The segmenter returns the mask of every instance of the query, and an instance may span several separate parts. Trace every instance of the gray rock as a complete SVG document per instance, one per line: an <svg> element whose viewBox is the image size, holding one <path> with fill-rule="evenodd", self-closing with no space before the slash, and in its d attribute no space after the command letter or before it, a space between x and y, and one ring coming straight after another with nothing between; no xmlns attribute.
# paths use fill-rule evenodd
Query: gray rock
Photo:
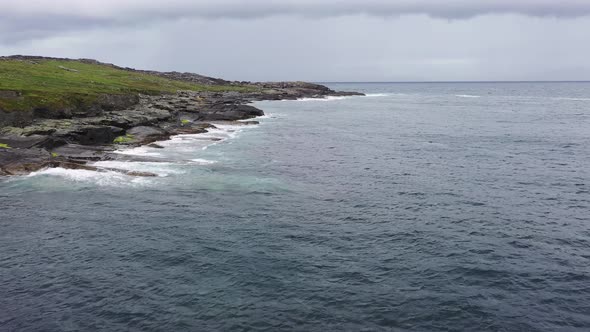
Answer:
<svg viewBox="0 0 590 332"><path fill-rule="evenodd" d="M12 148L25 149L36 147L50 148L59 144L55 140L48 136L42 135L20 136L14 135L8 135L4 136L0 136L0 143L6 144Z"/></svg>
<svg viewBox="0 0 590 332"><path fill-rule="evenodd" d="M256 90L249 92L207 92L181 91L177 93L152 96L131 93L126 95L101 95L92 104L60 109L39 108L29 111L10 112L10 110L0 110L0 142L15 148L9 149L0 149L0 175L21 174L45 167L79 168L98 171L112 170L85 165L86 161L118 159L120 155L113 153L115 139L120 137L119 142L132 145L150 144L155 148L162 148L153 141L167 139L171 135L205 133L213 121L241 125L257 124L257 121L239 121L263 115L263 111L247 104L259 100L295 99L305 97L313 97L363 95L355 92L338 92L317 84L301 82L281 82L265 83L231 82L194 74L172 72L164 73L141 71L102 64L125 70L155 75L172 79L208 85L248 85ZM21 98L20 93L15 91L0 91L0 98L7 99ZM47 58L20 56L9 57L21 61L34 61ZM155 174L131 172L133 176L155 176ZM86 63L99 63L94 60L82 59ZM128 175L127 171L111 169ZM69 70L66 65L62 69Z"/></svg>
<svg viewBox="0 0 590 332"><path fill-rule="evenodd" d="M18 149L6 149L0 148L0 174L9 175L16 175L27 174L31 172L34 172L46 167L46 163L51 160L51 154L45 150L40 148Z"/></svg>
<svg viewBox="0 0 590 332"><path fill-rule="evenodd" d="M4 110L0 109L0 127L5 127L9 126L20 127L29 125L33 122L34 116L33 111L12 111Z"/></svg>
<svg viewBox="0 0 590 332"><path fill-rule="evenodd" d="M155 127L141 126L131 128L131 129L127 131L126 135L131 139L129 143L136 145L143 145L151 143L156 141L169 139L170 134L161 129Z"/></svg>
<svg viewBox="0 0 590 332"><path fill-rule="evenodd" d="M78 70L70 68L65 67L60 65L60 66L57 67L59 68L67 71L74 72L79 72Z"/></svg>
<svg viewBox="0 0 590 332"><path fill-rule="evenodd" d="M83 145L93 145L112 144L115 139L116 138L124 134L124 130L118 127L108 126L80 125L65 129L56 132L55 136L65 139L68 143L75 143Z"/></svg>
<svg viewBox="0 0 590 332"><path fill-rule="evenodd" d="M129 128L139 126L148 126L156 124L163 121L169 120L173 115L167 110L155 108L143 107L140 106L134 109L118 111L114 111L104 115L102 119L102 124L106 124L123 128Z"/></svg>
<svg viewBox="0 0 590 332"><path fill-rule="evenodd" d="M212 105L208 108L200 112L199 113L198 119L202 121L233 121L252 118L264 115L263 111L259 109L249 105L218 104Z"/></svg>
<svg viewBox="0 0 590 332"><path fill-rule="evenodd" d="M59 156L72 160L96 161L104 159L107 152L113 151L113 147L99 146L86 146L75 144L67 144L56 148L51 151Z"/></svg>
<svg viewBox="0 0 590 332"><path fill-rule="evenodd" d="M103 94L98 97L96 104L101 107L105 111L112 111L125 109L137 105L140 101L140 96L136 94L125 94L119 95L107 94Z"/></svg>

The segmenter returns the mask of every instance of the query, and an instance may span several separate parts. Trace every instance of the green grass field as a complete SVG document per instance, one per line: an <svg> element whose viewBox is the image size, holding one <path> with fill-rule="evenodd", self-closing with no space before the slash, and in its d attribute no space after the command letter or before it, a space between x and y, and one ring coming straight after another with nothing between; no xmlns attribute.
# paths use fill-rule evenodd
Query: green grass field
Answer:
<svg viewBox="0 0 590 332"><path fill-rule="evenodd" d="M0 109L7 111L29 110L34 108L43 107L51 109L63 107L73 107L91 104L100 94L126 94L135 93L152 94L173 93L180 90L207 91L240 91L244 92L253 91L252 87L240 86L200 85L168 79L157 76L118 69L105 65L86 63L70 60L45 60L25 61L10 59L0 59L0 90L18 91L22 95L17 98L0 97Z"/></svg>

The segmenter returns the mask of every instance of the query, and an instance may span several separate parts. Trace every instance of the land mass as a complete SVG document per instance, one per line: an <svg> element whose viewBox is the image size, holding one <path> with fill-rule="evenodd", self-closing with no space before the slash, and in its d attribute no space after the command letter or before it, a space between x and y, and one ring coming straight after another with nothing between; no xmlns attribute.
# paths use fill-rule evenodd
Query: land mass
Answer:
<svg viewBox="0 0 590 332"><path fill-rule="evenodd" d="M361 95L356 92L339 92L322 85L303 82L236 82L189 73L138 70L86 59L68 59L18 55L0 58L0 176L21 175L51 167L122 172L132 176L156 176L153 174L95 167L90 164L95 161L142 159L114 153L119 148L152 144L178 134L196 134L205 132L219 123L255 124L257 121L240 121L264 115L263 111L248 104L255 101Z"/></svg>

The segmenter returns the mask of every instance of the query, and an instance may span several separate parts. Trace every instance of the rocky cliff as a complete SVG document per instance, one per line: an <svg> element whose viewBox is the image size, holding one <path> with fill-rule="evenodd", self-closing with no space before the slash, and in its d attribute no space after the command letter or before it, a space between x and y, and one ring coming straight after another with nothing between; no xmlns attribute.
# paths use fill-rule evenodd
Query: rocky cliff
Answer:
<svg viewBox="0 0 590 332"><path fill-rule="evenodd" d="M76 60L22 56L0 57L0 80L0 105L0 175L18 175L49 167L80 168L102 171L86 163L93 161L127 158L111 152L122 146L138 146L169 138L173 135L202 133L214 126L211 122L244 120L263 115L263 111L250 105L251 101L307 98L322 98L328 96L359 95L354 92L337 92L321 85L302 82L270 82L264 83L234 82L188 73L144 71L121 67L86 59ZM136 176L151 176L145 173L130 173ZM25 73L33 77L24 78Z"/></svg>

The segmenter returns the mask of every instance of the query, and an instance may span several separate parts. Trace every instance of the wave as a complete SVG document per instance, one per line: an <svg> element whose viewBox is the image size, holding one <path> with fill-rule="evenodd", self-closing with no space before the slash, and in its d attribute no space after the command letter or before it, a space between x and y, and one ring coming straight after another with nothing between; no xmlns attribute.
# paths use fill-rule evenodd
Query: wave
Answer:
<svg viewBox="0 0 590 332"><path fill-rule="evenodd" d="M306 102L313 101L317 101L321 102L332 101L343 100L355 98L372 97L384 97L392 95L393 94L385 93L370 93L372 94L367 94L363 96L328 96L320 98L312 98L308 97L302 98L297 99L297 101L302 101ZM399 94L402 95L404 94Z"/></svg>
<svg viewBox="0 0 590 332"><path fill-rule="evenodd" d="M145 146L116 150L115 153L124 155L143 156L147 157L166 158L166 154L175 150L179 153L189 153L195 150L204 149L209 145L213 145L226 140L235 138L244 129L252 125L235 125L214 123L215 128L210 128L206 133L192 134L185 134L173 136L167 140L154 142L165 149L162 149Z"/></svg>
<svg viewBox="0 0 590 332"><path fill-rule="evenodd" d="M314 101L321 102L332 101L348 99L355 97L353 96L326 96L328 97L320 98L311 98L305 97L307 98L300 98L296 100L305 102Z"/></svg>
<svg viewBox="0 0 590 332"><path fill-rule="evenodd" d="M139 147L130 148L126 149L122 149L114 151L114 153L126 155L140 156L151 157L161 157L162 155L157 149L146 146L141 146Z"/></svg>
<svg viewBox="0 0 590 332"><path fill-rule="evenodd" d="M195 158L197 159L191 159L191 161L197 164L202 165L208 165L217 163L217 161L205 159L199 158Z"/></svg>
<svg viewBox="0 0 590 332"><path fill-rule="evenodd" d="M114 152L121 155L149 157L147 161L121 160L115 160L97 161L89 165L104 169L100 171L84 170L76 170L60 168L51 168L31 173L27 176L34 177L59 178L74 182L100 186L128 186L153 184L156 178L135 177L120 172L107 170L111 169L155 173L159 178L190 172L192 168L214 164L219 161L200 158L196 158L201 152L211 146L237 137L244 129L256 127L255 125L237 124L229 122L213 122L215 128L211 128L205 133L176 135L167 140L155 142L161 148L146 146L123 148ZM263 116L256 119L269 117Z"/></svg>
<svg viewBox="0 0 590 332"><path fill-rule="evenodd" d="M146 162L124 161L99 161L91 164L93 166L99 167L119 169L127 171L133 171L148 172L156 174L161 177L165 177L174 174L183 174L187 172L183 170L177 168L182 163L174 162Z"/></svg>
<svg viewBox="0 0 590 332"><path fill-rule="evenodd" d="M481 96L477 95L461 94L457 95L455 95L455 97L464 98L481 98Z"/></svg>
<svg viewBox="0 0 590 332"><path fill-rule="evenodd" d="M67 180L80 183L87 183L100 186L111 186L115 187L132 186L142 186L151 184L154 178L138 177L130 176L119 172L111 171L98 172L89 170L76 170L60 168L49 168L47 169L31 173L26 177L31 178L45 176L49 176L58 177Z"/></svg>

